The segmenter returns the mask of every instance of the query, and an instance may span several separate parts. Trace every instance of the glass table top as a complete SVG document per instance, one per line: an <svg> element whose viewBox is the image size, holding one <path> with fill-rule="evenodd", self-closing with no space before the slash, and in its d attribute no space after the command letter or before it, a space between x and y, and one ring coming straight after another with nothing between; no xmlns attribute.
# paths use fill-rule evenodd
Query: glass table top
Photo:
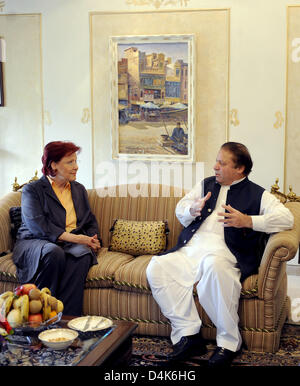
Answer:
<svg viewBox="0 0 300 386"><path fill-rule="evenodd" d="M63 350L55 350L44 346L37 338L38 333L23 336L19 335L12 336L1 345L0 342L0 366L74 366L80 363L80 361L107 337L117 326L114 325L104 330L94 332L80 333L77 339L67 348ZM61 327L66 328L66 325L69 320L61 320L58 325L47 327L50 328L57 328Z"/></svg>

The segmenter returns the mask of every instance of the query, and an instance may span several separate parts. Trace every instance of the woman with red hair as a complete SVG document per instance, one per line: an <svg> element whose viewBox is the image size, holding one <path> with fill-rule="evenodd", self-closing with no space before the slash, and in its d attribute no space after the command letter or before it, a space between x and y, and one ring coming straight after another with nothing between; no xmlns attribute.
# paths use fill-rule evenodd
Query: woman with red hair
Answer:
<svg viewBox="0 0 300 386"><path fill-rule="evenodd" d="M17 240L13 252L13 259L17 267L17 275L20 282L25 283L31 282L36 284L38 288L48 287L51 291L52 295L63 301L65 314L78 316L82 314L83 294L84 286L87 274L91 265L97 264L97 253L101 246L97 221L90 208L86 190L82 184L76 182L76 175L78 170L77 159L77 153L82 149L71 142L54 141L49 143L45 146L42 158L42 168L43 176L37 181L28 184L23 188L21 208L22 212L22 224L17 235Z"/></svg>

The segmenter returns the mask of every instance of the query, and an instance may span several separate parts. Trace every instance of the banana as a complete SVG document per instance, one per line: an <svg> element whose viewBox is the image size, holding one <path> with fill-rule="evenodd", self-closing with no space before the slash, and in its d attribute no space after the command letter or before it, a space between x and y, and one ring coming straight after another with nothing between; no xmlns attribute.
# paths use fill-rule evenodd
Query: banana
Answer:
<svg viewBox="0 0 300 386"><path fill-rule="evenodd" d="M29 299L28 295L22 295L21 298L20 302L21 308L20 307L21 313L22 323L26 323L28 322L29 312Z"/></svg>
<svg viewBox="0 0 300 386"><path fill-rule="evenodd" d="M1 308L6 299L11 296L14 295L13 292L9 291L7 291L5 292L0 295L0 308Z"/></svg>
<svg viewBox="0 0 300 386"><path fill-rule="evenodd" d="M16 309L21 309L21 305L22 297L17 297L19 298L15 298L13 302L13 308Z"/></svg>
<svg viewBox="0 0 300 386"><path fill-rule="evenodd" d="M57 305L56 312L59 313L63 311L64 307L63 302L59 300L57 300Z"/></svg>
<svg viewBox="0 0 300 386"><path fill-rule="evenodd" d="M45 288L41 289L41 292L44 293L45 293L51 296L51 292L50 289L47 288L47 287L43 287Z"/></svg>
<svg viewBox="0 0 300 386"><path fill-rule="evenodd" d="M6 299L6 298L11 296L15 294L11 291L7 291L5 292L0 295L0 299Z"/></svg>
<svg viewBox="0 0 300 386"><path fill-rule="evenodd" d="M0 310L1 316L3 316L5 318L9 312L12 305L14 299L14 295L13 294L9 296L8 296L3 303Z"/></svg>
<svg viewBox="0 0 300 386"><path fill-rule="evenodd" d="M43 306L42 310L43 320L44 321L48 320L50 318L51 308L50 303L49 305L48 297L49 295L44 291L42 292L41 290L41 298Z"/></svg>

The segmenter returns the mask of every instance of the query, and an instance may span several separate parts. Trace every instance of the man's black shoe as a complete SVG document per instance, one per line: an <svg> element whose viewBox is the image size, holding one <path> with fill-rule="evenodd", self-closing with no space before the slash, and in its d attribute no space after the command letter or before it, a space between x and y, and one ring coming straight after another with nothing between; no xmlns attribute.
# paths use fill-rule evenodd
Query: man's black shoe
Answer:
<svg viewBox="0 0 300 386"><path fill-rule="evenodd" d="M230 350L226 349L222 347L217 347L214 352L212 356L210 358L207 364L211 367L229 367L231 364L234 358L238 355L239 351L238 352L234 352Z"/></svg>
<svg viewBox="0 0 300 386"><path fill-rule="evenodd" d="M176 343L173 347L173 352L167 355L168 360L182 360L192 355L204 355L207 351L207 349L204 341L200 333L197 334L188 336L183 336L178 343Z"/></svg>

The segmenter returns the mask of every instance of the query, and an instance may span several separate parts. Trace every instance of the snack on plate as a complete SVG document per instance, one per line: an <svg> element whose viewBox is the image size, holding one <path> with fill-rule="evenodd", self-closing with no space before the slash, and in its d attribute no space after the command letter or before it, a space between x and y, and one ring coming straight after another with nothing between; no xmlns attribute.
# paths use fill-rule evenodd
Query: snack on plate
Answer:
<svg viewBox="0 0 300 386"><path fill-rule="evenodd" d="M0 295L0 315L2 319L6 319L10 326L14 328L20 327L24 325L28 325L32 327L38 327L41 323L53 318L61 312L62 312L64 307L62 302L51 295L51 291L46 287L40 290L35 286L37 285L29 283L18 287L13 291L7 291Z"/></svg>

